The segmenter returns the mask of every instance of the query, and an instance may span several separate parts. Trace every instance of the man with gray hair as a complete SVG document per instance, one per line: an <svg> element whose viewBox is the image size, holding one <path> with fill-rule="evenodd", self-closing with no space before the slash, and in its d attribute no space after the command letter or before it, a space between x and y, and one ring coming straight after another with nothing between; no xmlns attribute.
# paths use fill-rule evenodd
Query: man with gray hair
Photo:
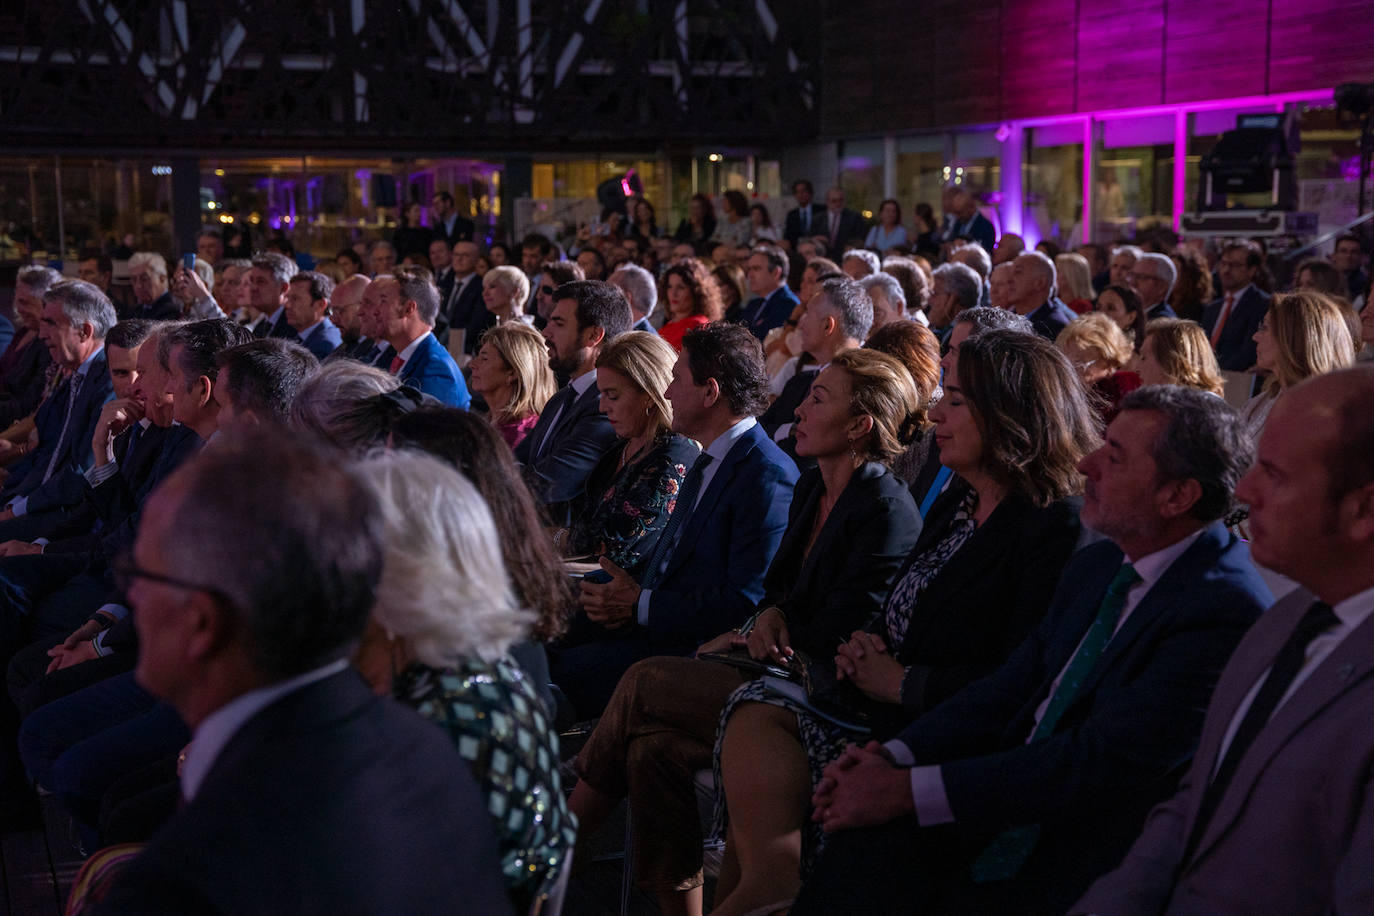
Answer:
<svg viewBox="0 0 1374 916"><path fill-rule="evenodd" d="M859 281L865 277L881 272L881 263L879 257L871 251L859 248L855 248L844 252L841 263L841 270L852 279Z"/></svg>
<svg viewBox="0 0 1374 916"><path fill-rule="evenodd" d="M50 358L47 347L32 344L11 356L17 360L8 376L0 380L0 428L6 428L14 422L30 415L38 406L43 397ZM13 305L16 317L25 329L36 331L40 327L44 294L64 278L59 272L47 267L35 266L20 269L16 281ZM9 333L13 336L13 325Z"/></svg>
<svg viewBox="0 0 1374 916"><path fill-rule="evenodd" d="M948 262L937 267L933 272L933 290L930 298L929 311L930 326L944 342L948 337L956 319L962 312L979 306L983 290L983 282L974 269L965 264L954 262Z"/></svg>
<svg viewBox="0 0 1374 916"><path fill-rule="evenodd" d="M885 272L879 272L864 277L858 282L869 298L872 306L873 316L869 331L869 335L884 325L896 321L908 320L906 309L907 304L905 294L897 278Z"/></svg>
<svg viewBox="0 0 1374 916"><path fill-rule="evenodd" d="M434 336L433 331L439 307L439 295L428 271L422 268L403 266L388 274L377 276L368 288L363 307L372 310L372 326L378 328L378 338L390 346L378 364L405 383L437 399L448 406L466 409L471 399L461 371L452 357Z"/></svg>
<svg viewBox="0 0 1374 916"><path fill-rule="evenodd" d="M137 304L131 317L148 320L164 320L180 318L182 309L171 293L167 263L161 253L141 251L133 254L128 263L131 284Z"/></svg>
<svg viewBox="0 0 1374 916"><path fill-rule="evenodd" d="M1053 342L1061 330L1077 316L1056 299L1057 273L1053 261L1041 252L1023 252L1013 260L1010 274L1009 307L1018 314L1027 317L1037 333Z"/></svg>
<svg viewBox="0 0 1374 916"><path fill-rule="evenodd" d="M1128 274L1128 284L1140 297L1147 321L1159 318L1174 318L1179 317L1167 302L1177 277L1177 268L1169 257L1161 254L1145 253L1138 258Z"/></svg>
<svg viewBox="0 0 1374 916"><path fill-rule="evenodd" d="M873 321L873 305L861 284L848 279L831 279L823 282L819 291L808 304L798 323L798 331L804 351L812 356L814 362L798 372L787 382L779 396L758 420L766 433L795 459L791 430L794 423L796 409L803 403L816 377L838 353L861 346L867 337Z"/></svg>
<svg viewBox="0 0 1374 916"><path fill-rule="evenodd" d="M113 390L104 347L105 336L118 320L112 303L97 287L84 281L73 280L56 283L44 295L39 337L60 369L70 373L38 410L35 419L39 445L11 468L0 498L7 506L0 514L0 540L30 540L25 526L10 522L34 512L64 511L81 503L84 495L84 471L94 463L93 438L104 403L112 397Z"/></svg>
<svg viewBox="0 0 1374 916"><path fill-rule="evenodd" d="M621 289L629 303L634 320L631 330L657 333L649 319L655 309L657 301L657 286L653 277L646 269L634 264L624 264L611 275L609 282Z"/></svg>
<svg viewBox="0 0 1374 916"><path fill-rule="evenodd" d="M295 338L295 332L287 322L285 304L290 282L299 269L295 261L277 252L263 251L255 254L246 281L249 289L248 308L258 316L251 329L256 338L270 337Z"/></svg>
<svg viewBox="0 0 1374 916"><path fill-rule="evenodd" d="M1129 286L1128 277L1136 262L1144 253L1140 248L1134 245L1121 245L1112 249L1112 255L1108 270L1109 278L1109 285Z"/></svg>
<svg viewBox="0 0 1374 916"><path fill-rule="evenodd" d="M947 261L964 264L972 269L978 274L983 285L983 290L980 298L979 305L989 305L989 283L993 268L990 253L977 243L969 242L955 242L952 246Z"/></svg>

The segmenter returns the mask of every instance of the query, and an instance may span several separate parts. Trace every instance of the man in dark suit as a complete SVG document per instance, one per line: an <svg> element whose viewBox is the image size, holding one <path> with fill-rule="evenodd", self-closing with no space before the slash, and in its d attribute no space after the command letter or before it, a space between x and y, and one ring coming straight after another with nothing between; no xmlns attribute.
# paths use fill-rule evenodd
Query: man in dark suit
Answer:
<svg viewBox="0 0 1374 916"><path fill-rule="evenodd" d="M806 397L816 376L839 352L862 346L873 320L872 302L860 285L846 278L825 280L800 318L797 328L804 352L811 355L813 361L789 379L778 397L758 421L770 439L783 445L783 451L795 457L791 433L796 411Z"/></svg>
<svg viewBox="0 0 1374 916"><path fill-rule="evenodd" d="M823 205L813 202L814 190L812 183L804 178L794 182L792 189L797 206L786 214L784 226L783 239L789 244L791 251L796 252L801 239L823 232L825 209Z"/></svg>
<svg viewBox="0 0 1374 916"><path fill-rule="evenodd" d="M761 342L771 330L784 324L800 299L786 286L789 264L788 255L779 247L771 245L760 245L753 250L745 264L746 281L753 296L740 310L739 321Z"/></svg>
<svg viewBox="0 0 1374 916"><path fill-rule="evenodd" d="M432 332L439 306L439 296L428 272L420 268L396 267L393 273L377 276L364 293L364 308L371 310L370 321L377 330L378 339L388 344L389 361L383 368L413 387L449 406L467 409L471 399L460 369Z"/></svg>
<svg viewBox="0 0 1374 916"><path fill-rule="evenodd" d="M639 583L604 557L600 564L611 580L603 584L583 582L581 602L591 627L555 655L552 678L567 694L580 714L588 715L603 708L621 674L635 661L657 654L689 655L700 643L744 622L764 593L763 578L785 531L792 491L798 477L794 463L768 439L754 418L766 404L767 378L759 343L740 326L717 322L687 333L666 395L673 405L673 429L706 445L684 480L674 510Z"/></svg>
<svg viewBox="0 0 1374 916"><path fill-rule="evenodd" d="M266 251L255 253L246 281L249 291L248 300L249 308L259 313L260 317L253 329L254 336L259 338L271 336L293 339L296 335L287 322L285 314L285 304L290 282L299 269L295 261L277 252Z"/></svg>
<svg viewBox="0 0 1374 916"><path fill-rule="evenodd" d="M516 447L516 458L523 464L523 475L536 499L546 506L555 525L569 524L571 503L584 492L587 479L603 455L615 442L615 434L599 406L600 392L596 382L596 359L604 345L631 328L632 318L628 302L618 287L603 281L576 281L559 286L554 294L555 308L542 333L549 347L549 364L555 373L569 378L569 382L547 402L530 434Z"/></svg>
<svg viewBox="0 0 1374 916"><path fill-rule="evenodd" d="M328 316L334 284L326 275L313 271L302 271L293 276L288 287L284 316L297 341L318 359L324 359L342 344L342 333Z"/></svg>
<svg viewBox="0 0 1374 916"><path fill-rule="evenodd" d="M1355 234L1343 234L1336 239L1331 260L1333 265L1342 273L1347 285L1348 297L1354 303L1358 298L1367 294L1370 284L1369 274L1364 270L1365 255L1363 241Z"/></svg>
<svg viewBox="0 0 1374 916"><path fill-rule="evenodd" d="M167 320L181 317L181 305L175 300L169 287L169 276L166 261L162 255L155 252L136 252L129 260L129 273L136 304L131 317L148 320Z"/></svg>
<svg viewBox="0 0 1374 916"><path fill-rule="evenodd" d="M1170 257L1154 253L1141 253L1127 275L1128 284L1140 295L1147 320L1159 318L1176 318L1177 314L1168 303L1168 298L1177 279L1177 269Z"/></svg>
<svg viewBox="0 0 1374 916"><path fill-rule="evenodd" d="M434 193L431 203L431 214L434 221L432 230L437 239L442 239L451 248L460 241L470 241L474 239L475 227L473 221L459 215L452 196L447 190Z"/></svg>
<svg viewBox="0 0 1374 916"><path fill-rule="evenodd" d="M108 372L104 342L107 332L117 323L113 304L94 285L76 279L56 284L45 293L39 335L41 344L46 346L55 364L73 375L61 383L39 408L35 420L39 437L38 447L12 466L2 495L7 507L0 514L0 541L37 537L31 527L40 513L62 512L82 502L82 472L93 463L92 438L104 403L112 396L112 382Z"/></svg>
<svg viewBox="0 0 1374 916"><path fill-rule="evenodd" d="M974 195L966 189L960 188L950 195L948 224L943 241L964 239L976 242L991 256L995 246L995 229L991 222L979 210Z"/></svg>
<svg viewBox="0 0 1374 916"><path fill-rule="evenodd" d="M1013 260L1009 269L1010 285L1008 292L1008 306L1015 312L1028 318L1037 334L1053 342L1064 327L1077 317L1056 298L1057 272L1053 261L1040 252L1023 252Z"/></svg>
<svg viewBox="0 0 1374 916"><path fill-rule="evenodd" d="M829 257L834 260L843 252L846 244L856 239L861 243L866 234L867 226L862 215L846 207L845 191L838 187L832 187L827 191L825 211L820 229L817 233L827 236Z"/></svg>
<svg viewBox="0 0 1374 916"><path fill-rule="evenodd" d="M1244 372L1254 367L1256 360L1256 346L1253 336L1268 310L1271 297L1253 284L1261 264L1258 246L1246 240L1226 245L1217 264L1223 295L1206 306L1201 321L1215 351L1220 368L1225 371Z"/></svg>
<svg viewBox="0 0 1374 916"><path fill-rule="evenodd" d="M793 913L850 912L861 902L871 912L972 912L1061 913L1093 879L1117 863L1152 804L1169 795L1196 748L1203 708L1227 657L1271 599L1243 544L1219 521L1254 453L1235 410L1208 393L1159 385L1130 394L1107 433L1105 445L1080 463L1086 478L1083 525L1108 536L1070 559L1043 622L995 673L973 683L908 726L894 741L851 747L828 769L815 795L816 817L828 832L829 844Z"/></svg>
<svg viewBox="0 0 1374 916"><path fill-rule="evenodd" d="M353 355L362 341L361 319L362 303L365 290L371 281L365 275L355 274L337 285L329 299L329 314L332 322L340 330L341 342L333 353L327 355L325 359L344 357L359 358ZM371 350L373 344L369 340L366 352Z"/></svg>
<svg viewBox="0 0 1374 916"><path fill-rule="evenodd" d="M1369 865L1374 829L1368 789L1374 738L1368 724L1374 712L1374 546L1374 422L1367 407L1374 398L1374 369L1362 367L1313 378L1286 393L1269 416L1258 446L1258 459L1236 491L1247 504L1255 560L1297 581L1301 586L1264 614L1235 651L1212 695L1196 756L1179 792L1150 815L1144 830L1118 869L1096 883L1070 912L1142 916L1148 914L1272 913L1309 914L1368 912L1374 890Z"/></svg>
<svg viewBox="0 0 1374 916"><path fill-rule="evenodd" d="M247 913L294 914L420 912L443 900L480 913L510 913L484 799L447 735L409 711L375 695L347 662L366 625L384 556L375 531L376 501L366 485L336 461L275 438L223 443L182 468L153 495L125 575L140 641L137 675L139 684L171 703L195 733L180 777L185 806L116 881L96 913Z"/></svg>
<svg viewBox="0 0 1374 916"><path fill-rule="evenodd" d="M463 353L474 355L479 347L482 334L496 323L496 316L485 307L482 295L483 280L476 272L477 261L480 256L480 251L475 243L468 241L460 241L453 246L452 265L454 280L452 292L446 303L449 336L461 329L464 333Z"/></svg>

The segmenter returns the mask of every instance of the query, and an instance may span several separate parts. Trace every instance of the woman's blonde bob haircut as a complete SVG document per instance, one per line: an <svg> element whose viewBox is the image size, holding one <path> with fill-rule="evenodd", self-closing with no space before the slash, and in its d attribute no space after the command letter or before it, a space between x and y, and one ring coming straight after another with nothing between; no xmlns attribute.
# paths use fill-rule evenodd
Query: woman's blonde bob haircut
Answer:
<svg viewBox="0 0 1374 916"><path fill-rule="evenodd" d="M517 421L527 416L540 413L555 392L556 383L548 362L548 347L542 335L530 325L512 321L491 327L481 338L481 347L490 345L515 376L513 392L508 403L504 405L490 405L493 417L501 421Z"/></svg>
<svg viewBox="0 0 1374 916"><path fill-rule="evenodd" d="M1221 395L1225 390L1220 368L1206 332L1196 322L1174 318L1158 318L1147 323L1143 347L1150 347L1164 374L1172 383Z"/></svg>

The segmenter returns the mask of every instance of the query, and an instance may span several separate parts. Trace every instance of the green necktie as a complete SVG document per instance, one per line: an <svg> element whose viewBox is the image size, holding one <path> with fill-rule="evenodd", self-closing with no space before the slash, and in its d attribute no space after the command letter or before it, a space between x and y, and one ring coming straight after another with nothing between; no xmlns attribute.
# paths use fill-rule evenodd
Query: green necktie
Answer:
<svg viewBox="0 0 1374 916"><path fill-rule="evenodd" d="M1041 740L1052 734L1059 719L1076 696L1081 685L1096 664L1117 627L1129 590L1142 579L1130 563L1124 563L1109 584L1093 622L1067 667L1031 737L1031 741ZM987 883L1010 879L1018 873L1034 850L1040 831L1039 825L1025 825L1006 830L993 839L971 866L971 874L975 883Z"/></svg>

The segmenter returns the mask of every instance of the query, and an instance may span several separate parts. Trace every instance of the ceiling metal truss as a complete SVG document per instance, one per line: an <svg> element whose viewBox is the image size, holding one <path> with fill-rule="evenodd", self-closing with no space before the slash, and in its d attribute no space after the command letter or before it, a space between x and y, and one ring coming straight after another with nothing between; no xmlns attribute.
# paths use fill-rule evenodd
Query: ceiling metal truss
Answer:
<svg viewBox="0 0 1374 916"><path fill-rule="evenodd" d="M10 144L22 147L164 146L186 149L340 147L471 150L531 147L788 141L815 135L819 106L821 0L314 0L291 4L258 0L54 0L0 15L0 127Z"/></svg>

